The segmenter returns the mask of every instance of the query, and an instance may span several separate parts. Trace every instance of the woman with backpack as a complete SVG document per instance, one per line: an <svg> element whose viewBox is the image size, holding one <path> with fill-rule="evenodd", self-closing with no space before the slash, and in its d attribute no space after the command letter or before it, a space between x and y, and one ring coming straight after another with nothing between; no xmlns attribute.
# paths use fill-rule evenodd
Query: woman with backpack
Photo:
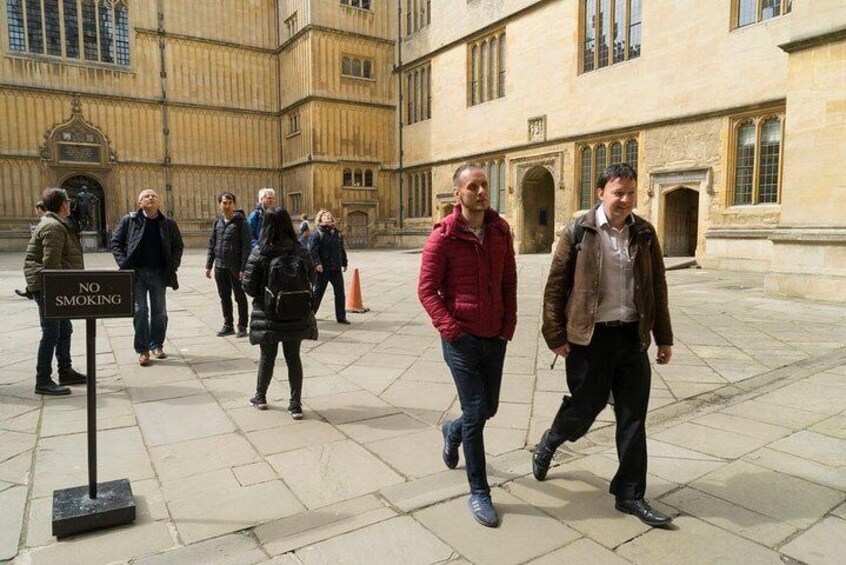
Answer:
<svg viewBox="0 0 846 565"><path fill-rule="evenodd" d="M303 418L301 399L303 374L300 352L301 340L306 339L316 340L318 336L317 326L312 309L311 287L316 279L316 271L308 251L298 243L289 212L280 208L273 208L265 211L257 249L253 250L247 262L243 284L245 292L253 298L253 308L250 323L250 343L261 347L256 392L249 402L261 411L267 408L266 393L272 378L280 341L288 368L288 378L291 392L288 411L296 421Z"/></svg>

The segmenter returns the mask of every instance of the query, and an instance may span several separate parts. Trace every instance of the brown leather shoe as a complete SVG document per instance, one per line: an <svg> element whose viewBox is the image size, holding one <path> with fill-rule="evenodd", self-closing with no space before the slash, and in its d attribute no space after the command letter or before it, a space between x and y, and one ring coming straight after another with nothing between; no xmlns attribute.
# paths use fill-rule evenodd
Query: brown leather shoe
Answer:
<svg viewBox="0 0 846 565"><path fill-rule="evenodd" d="M157 359L163 359L167 358L167 354L165 353L161 347L160 347L153 350L153 356Z"/></svg>
<svg viewBox="0 0 846 565"><path fill-rule="evenodd" d="M143 352L139 354L139 360L138 358L139 365L143 366L147 366L149 365L151 361L149 352Z"/></svg>

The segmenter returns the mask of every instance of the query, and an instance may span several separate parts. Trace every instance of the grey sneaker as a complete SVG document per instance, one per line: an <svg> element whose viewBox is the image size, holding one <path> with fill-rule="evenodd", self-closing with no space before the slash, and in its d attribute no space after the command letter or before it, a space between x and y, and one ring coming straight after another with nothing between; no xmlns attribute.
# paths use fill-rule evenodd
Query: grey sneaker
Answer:
<svg viewBox="0 0 846 565"><path fill-rule="evenodd" d="M471 494L468 500L468 505L476 521L487 527L497 527L499 522L498 517L489 494Z"/></svg>
<svg viewBox="0 0 846 565"><path fill-rule="evenodd" d="M459 460L459 450L458 452L459 445L449 441L448 433L449 427L452 423L452 421L448 420L442 424L441 429L443 437L443 443L442 458L447 468L454 469L457 467Z"/></svg>

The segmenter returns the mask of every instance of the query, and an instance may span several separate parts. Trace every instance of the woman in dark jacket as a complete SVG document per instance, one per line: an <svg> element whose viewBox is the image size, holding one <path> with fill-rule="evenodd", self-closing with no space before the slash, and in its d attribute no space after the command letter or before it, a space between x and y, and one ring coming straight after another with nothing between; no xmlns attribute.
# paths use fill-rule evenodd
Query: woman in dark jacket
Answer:
<svg viewBox="0 0 846 565"><path fill-rule="evenodd" d="M250 342L261 347L256 392L249 402L261 410L267 409L266 393L273 375L279 342L283 343L283 352L288 368L288 377L291 393L288 411L296 421L302 418L301 396L303 373L300 355L300 346L303 339L317 340L318 332L314 315L310 310L300 319L279 321L266 317L264 300L271 260L283 254L295 254L301 259L310 284L316 280L316 272L308 251L298 243L290 215L282 208L273 208L265 211L258 247L253 251L248 259L243 283L244 289L253 299L252 317L250 323Z"/></svg>
<svg viewBox="0 0 846 565"><path fill-rule="evenodd" d="M223 326L216 334L221 337L236 334L237 338L245 337L249 313L247 299L241 284L247 260L251 250L251 233L243 210L235 210L236 196L230 192L223 192L217 197L221 214L214 221L209 241L205 274L208 279L212 277L212 267L221 303L224 320ZM233 322L233 311L232 296L233 292L238 306L238 324L236 333Z"/></svg>

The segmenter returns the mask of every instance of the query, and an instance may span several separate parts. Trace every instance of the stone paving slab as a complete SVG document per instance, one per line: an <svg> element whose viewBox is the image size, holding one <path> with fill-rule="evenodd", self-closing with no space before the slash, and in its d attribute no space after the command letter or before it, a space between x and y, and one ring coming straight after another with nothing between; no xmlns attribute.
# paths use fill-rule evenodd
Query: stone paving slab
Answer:
<svg viewBox="0 0 846 565"><path fill-rule="evenodd" d="M782 542L797 531L797 527L747 509L732 503L689 488L683 488L661 498L662 502L690 515L710 523L727 531L772 548Z"/></svg>
<svg viewBox="0 0 846 565"><path fill-rule="evenodd" d="M286 518L265 523L255 529L255 534L266 551L271 555L289 552L385 520L395 517L397 513L390 509L375 496L367 495L360 498L350 500L318 509L299 513Z"/></svg>
<svg viewBox="0 0 846 565"><path fill-rule="evenodd" d="M789 543L780 549L782 553L806 563L817 565L834 565L842 563L844 555L843 550L846 545L846 520L835 517L828 517L794 539Z"/></svg>
<svg viewBox="0 0 846 565"><path fill-rule="evenodd" d="M712 565L718 563L731 563L749 565L783 565L778 553L763 546L730 533L689 516L681 516L675 520L673 529L654 529L618 548L615 553L636 564L651 565L676 565L680 563L695 565Z"/></svg>
<svg viewBox="0 0 846 565"><path fill-rule="evenodd" d="M362 447L348 439L331 443L310 446L305 448L269 456L267 460L306 506L311 509L353 498L376 491L387 485L403 482L403 478L373 455Z"/></svg>
<svg viewBox="0 0 846 565"><path fill-rule="evenodd" d="M201 564L230 565L251 565L267 561L267 556L258 545L254 537L243 533L235 533L190 545L148 557L131 561L135 565L179 565L191 563Z"/></svg>
<svg viewBox="0 0 846 565"><path fill-rule="evenodd" d="M512 495L499 489L493 489L492 494L494 505L501 517L501 524L497 529L483 528L471 520L461 519L468 513L466 496L415 512L413 517L472 563L507 564L518 564L547 553L577 539L580 535L565 525Z"/></svg>
<svg viewBox="0 0 846 565"><path fill-rule="evenodd" d="M171 481L163 482L163 489L170 513L182 540L188 544L247 528L302 511L303 507L289 489L279 479L243 487L229 468Z"/></svg>
<svg viewBox="0 0 846 565"><path fill-rule="evenodd" d="M444 543L410 517L398 517L371 525L355 531L342 534L322 542L298 550L294 553L304 565L334 565L340 563L355 565L371 565L375 563L400 563L410 565L425 565L441 563L453 556L453 549Z"/></svg>
<svg viewBox="0 0 846 565"><path fill-rule="evenodd" d="M3 510L0 514L0 561L13 558L17 554L19 541L23 525L22 519L27 500L27 488L23 486L17 486L0 491L0 506Z"/></svg>
<svg viewBox="0 0 846 565"><path fill-rule="evenodd" d="M631 563L619 557L613 552L586 538L581 538L567 545L540 558L529 561L526 565L560 565L565 563L599 565L627 565Z"/></svg>
<svg viewBox="0 0 846 565"><path fill-rule="evenodd" d="M833 489L742 461L735 461L692 482L692 487L722 499L731 501L748 509L801 528L809 527L846 498L844 492Z"/></svg>

